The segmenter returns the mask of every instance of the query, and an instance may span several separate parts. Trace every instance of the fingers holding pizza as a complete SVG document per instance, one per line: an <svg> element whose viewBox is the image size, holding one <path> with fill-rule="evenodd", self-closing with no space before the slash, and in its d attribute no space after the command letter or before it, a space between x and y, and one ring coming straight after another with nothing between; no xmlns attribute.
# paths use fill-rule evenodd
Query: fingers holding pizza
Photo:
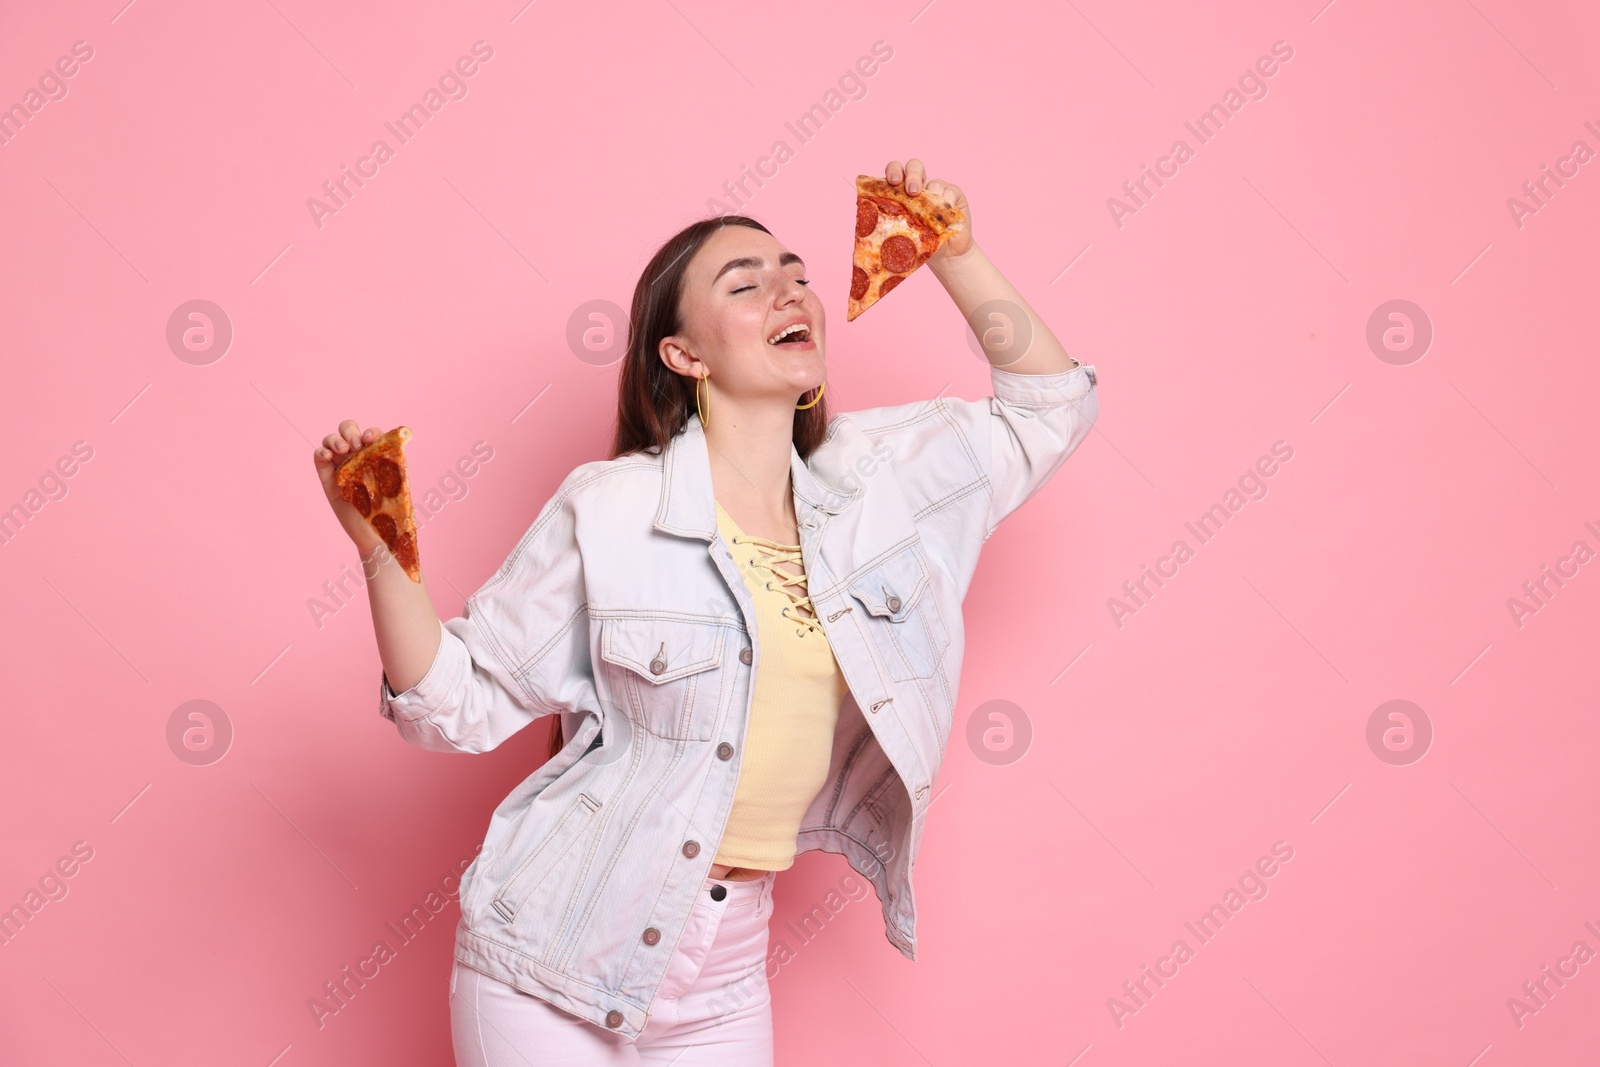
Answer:
<svg viewBox="0 0 1600 1067"><path fill-rule="evenodd" d="M887 165L884 179L861 175L856 178L855 237L847 321L853 321L926 263L932 263L935 270L973 247L969 231L966 198L958 186L938 180L928 181L922 161L913 159L903 166L898 160Z"/></svg>
<svg viewBox="0 0 1600 1067"><path fill-rule="evenodd" d="M314 453L314 463L328 501L339 521L364 558L380 546L387 548L413 581L420 582L417 536L403 446L412 434L404 425L386 433L373 426L362 432L355 420L344 420Z"/></svg>
<svg viewBox="0 0 1600 1067"><path fill-rule="evenodd" d="M938 179L927 179L925 166L921 160L913 157L903 165L897 159L886 166L885 177L890 185L903 188L908 195L915 196L925 193L948 204L964 221L952 227L949 235L931 259L943 259L961 255L971 247L970 223L971 213L964 192L955 184Z"/></svg>

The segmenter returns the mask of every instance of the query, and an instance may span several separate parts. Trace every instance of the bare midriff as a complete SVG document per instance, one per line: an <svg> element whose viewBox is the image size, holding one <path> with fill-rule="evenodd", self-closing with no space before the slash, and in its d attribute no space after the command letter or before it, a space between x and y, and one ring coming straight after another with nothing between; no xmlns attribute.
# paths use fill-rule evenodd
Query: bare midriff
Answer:
<svg viewBox="0 0 1600 1067"><path fill-rule="evenodd" d="M721 864L713 864L710 870L710 876L715 879L728 880L749 880L761 877L769 872L765 870L732 866Z"/></svg>

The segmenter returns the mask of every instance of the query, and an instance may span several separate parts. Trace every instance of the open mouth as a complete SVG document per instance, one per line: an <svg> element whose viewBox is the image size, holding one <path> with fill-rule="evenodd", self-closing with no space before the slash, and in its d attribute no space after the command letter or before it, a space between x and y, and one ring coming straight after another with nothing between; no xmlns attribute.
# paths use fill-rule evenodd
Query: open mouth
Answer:
<svg viewBox="0 0 1600 1067"><path fill-rule="evenodd" d="M810 329L805 323L792 323L779 331L768 339L768 344L776 346L797 345L804 344L810 340Z"/></svg>

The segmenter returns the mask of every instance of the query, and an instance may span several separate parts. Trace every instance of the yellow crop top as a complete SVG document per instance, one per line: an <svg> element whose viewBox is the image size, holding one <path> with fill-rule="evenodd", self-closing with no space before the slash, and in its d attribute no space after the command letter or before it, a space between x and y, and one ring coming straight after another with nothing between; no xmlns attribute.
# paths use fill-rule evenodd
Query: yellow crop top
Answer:
<svg viewBox="0 0 1600 1067"><path fill-rule="evenodd" d="M815 619L805 587L799 545L781 545L766 539L744 535L719 503L716 508L718 525L754 599L761 656L733 806L714 863L766 870L785 870L794 863L800 819L826 781L836 723L847 686L825 636ZM792 565L792 571L774 565Z"/></svg>

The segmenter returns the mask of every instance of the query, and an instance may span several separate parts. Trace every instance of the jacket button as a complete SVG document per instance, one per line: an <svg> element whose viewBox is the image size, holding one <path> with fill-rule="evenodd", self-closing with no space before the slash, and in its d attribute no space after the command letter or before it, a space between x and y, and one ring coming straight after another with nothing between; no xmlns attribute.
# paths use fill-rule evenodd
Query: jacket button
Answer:
<svg viewBox="0 0 1600 1067"><path fill-rule="evenodd" d="M653 674L662 674L666 668L666 663L664 659L657 657L650 662L650 669Z"/></svg>
<svg viewBox="0 0 1600 1067"><path fill-rule="evenodd" d="M733 753L733 748L731 744L727 742L723 742L718 745L716 752L719 759L726 760L730 759Z"/></svg>
<svg viewBox="0 0 1600 1067"><path fill-rule="evenodd" d="M891 595L887 601L887 606L891 612L898 612L901 606L901 602L898 596Z"/></svg>
<svg viewBox="0 0 1600 1067"><path fill-rule="evenodd" d="M648 928L644 931L643 940L647 945L654 945L658 943L660 939L660 934L658 929L654 928Z"/></svg>
<svg viewBox="0 0 1600 1067"><path fill-rule="evenodd" d="M685 857L694 858L700 852L700 845L694 841L686 841L682 847L682 852Z"/></svg>
<svg viewBox="0 0 1600 1067"><path fill-rule="evenodd" d="M752 663L753 657L753 653L751 647L745 647L740 652L739 657L742 663L748 665Z"/></svg>
<svg viewBox="0 0 1600 1067"><path fill-rule="evenodd" d="M623 1017L621 1012L617 1010L610 1010L606 1016L606 1023L609 1027L616 1028L620 1027L623 1022Z"/></svg>

